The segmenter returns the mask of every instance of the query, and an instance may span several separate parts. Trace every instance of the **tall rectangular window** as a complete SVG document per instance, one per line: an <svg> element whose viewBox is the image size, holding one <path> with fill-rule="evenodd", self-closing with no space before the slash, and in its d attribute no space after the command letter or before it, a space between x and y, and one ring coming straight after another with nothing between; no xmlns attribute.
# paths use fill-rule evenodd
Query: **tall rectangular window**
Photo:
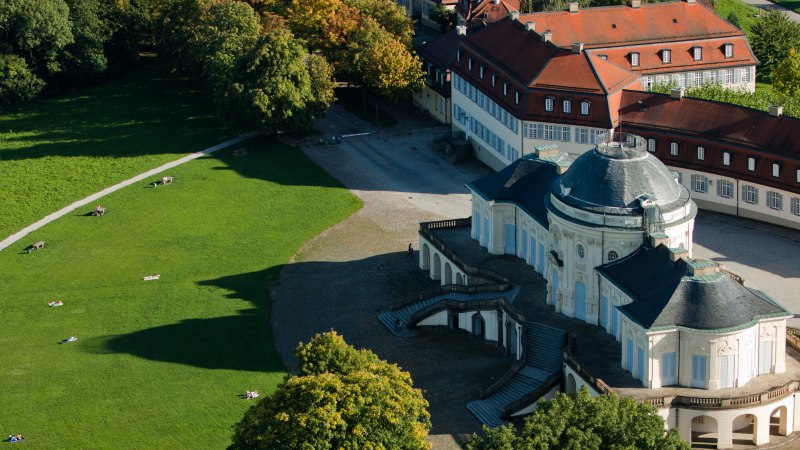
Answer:
<svg viewBox="0 0 800 450"><path fill-rule="evenodd" d="M678 156L679 154L679 144L676 142L671 142L670 145L670 155L673 156Z"/></svg>
<svg viewBox="0 0 800 450"><path fill-rule="evenodd" d="M667 49L663 49L662 52L662 63L667 64L671 62L671 50Z"/></svg>
<svg viewBox="0 0 800 450"><path fill-rule="evenodd" d="M759 343L759 375L764 374L768 374L772 372L773 360L773 341L763 341Z"/></svg>
<svg viewBox="0 0 800 450"><path fill-rule="evenodd" d="M750 81L750 68L743 68L741 71L741 82L744 83L749 83Z"/></svg>
<svg viewBox="0 0 800 450"><path fill-rule="evenodd" d="M733 58L734 54L734 51L733 44L724 44L724 52L725 58Z"/></svg>
<svg viewBox="0 0 800 450"><path fill-rule="evenodd" d="M778 163L773 163L772 166L772 176L777 178L780 177L780 164Z"/></svg>
<svg viewBox="0 0 800 450"><path fill-rule="evenodd" d="M734 186L732 181L726 180L721 179L717 181L717 192L720 197L727 198L732 198Z"/></svg>
<svg viewBox="0 0 800 450"><path fill-rule="evenodd" d="M548 140L555 140L555 126L551 124L545 124L544 127L543 139Z"/></svg>
<svg viewBox="0 0 800 450"><path fill-rule="evenodd" d="M767 199L768 205L771 209L778 210L782 210L782 194L772 191L767 191Z"/></svg>
<svg viewBox="0 0 800 450"><path fill-rule="evenodd" d="M704 176L700 175L693 175L693 180L694 190L699 193L706 193L708 190L708 178Z"/></svg>
<svg viewBox="0 0 800 450"><path fill-rule="evenodd" d="M705 148L701 146L697 147L697 159L701 161L704 160L705 160Z"/></svg>
<svg viewBox="0 0 800 450"><path fill-rule="evenodd" d="M691 369L692 377L692 387L699 388L706 388L707 382L707 378L708 356L704 355L692 355L692 365Z"/></svg>
<svg viewBox="0 0 800 450"><path fill-rule="evenodd" d="M626 369L633 375L634 359L634 347L632 339L627 339L626 344L626 348L627 364Z"/></svg>
<svg viewBox="0 0 800 450"><path fill-rule="evenodd" d="M696 61L701 61L702 59L702 47L693 47L693 59Z"/></svg>
<svg viewBox="0 0 800 450"><path fill-rule="evenodd" d="M631 60L631 65L634 67L638 67L640 63L639 56L640 58L640 54L638 52L634 52L630 54Z"/></svg>
<svg viewBox="0 0 800 450"><path fill-rule="evenodd" d="M735 387L735 356L733 355L718 356L719 372L719 388L730 388Z"/></svg>
<svg viewBox="0 0 800 450"><path fill-rule="evenodd" d="M717 78L717 74L716 71L710 70L711 71L707 71L703 74L705 75L704 83L709 84L710 84L716 83Z"/></svg>
<svg viewBox="0 0 800 450"><path fill-rule="evenodd" d="M662 353L661 370L661 379L663 387L677 384L676 372L677 373L676 367L677 357L676 352L668 352L666 353Z"/></svg>
<svg viewBox="0 0 800 450"><path fill-rule="evenodd" d="M571 113L572 107L572 101L568 99L564 99L562 105L562 109L563 113L567 113L567 114Z"/></svg>
<svg viewBox="0 0 800 450"><path fill-rule="evenodd" d="M692 78L692 85L694 86L698 86L702 85L702 72L696 72L691 74Z"/></svg>
<svg viewBox="0 0 800 450"><path fill-rule="evenodd" d="M747 170L752 172L756 170L756 159L752 157L749 157L748 160L747 166Z"/></svg>
<svg viewBox="0 0 800 450"><path fill-rule="evenodd" d="M731 164L731 154L728 152L723 152L723 165L726 166L730 166Z"/></svg>
<svg viewBox="0 0 800 450"><path fill-rule="evenodd" d="M585 116L589 115L590 102L588 101L581 101L580 107L581 109L581 115Z"/></svg>
<svg viewBox="0 0 800 450"><path fill-rule="evenodd" d="M723 79L722 84L733 84L734 82L734 77L733 70L729 69L725 69L727 70L723 70Z"/></svg>
<svg viewBox="0 0 800 450"><path fill-rule="evenodd" d="M654 153L656 150L656 140L652 138L651 137L648 141L647 148L649 152Z"/></svg>
<svg viewBox="0 0 800 450"><path fill-rule="evenodd" d="M791 210L794 215L799 215L800 217L800 198L794 196L791 200Z"/></svg>
<svg viewBox="0 0 800 450"><path fill-rule="evenodd" d="M742 196L743 200L747 203L754 204L758 204L758 189L753 186L747 185L742 185Z"/></svg>
<svg viewBox="0 0 800 450"><path fill-rule="evenodd" d="M548 112L552 112L554 109L554 98L549 97L545 99L545 111Z"/></svg>

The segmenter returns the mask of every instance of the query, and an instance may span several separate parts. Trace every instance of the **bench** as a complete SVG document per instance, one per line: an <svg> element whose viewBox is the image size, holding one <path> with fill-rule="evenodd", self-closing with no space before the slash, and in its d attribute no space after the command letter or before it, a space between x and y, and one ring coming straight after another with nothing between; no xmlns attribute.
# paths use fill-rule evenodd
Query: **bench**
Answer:
<svg viewBox="0 0 800 450"><path fill-rule="evenodd" d="M164 185L166 184L170 184L174 181L174 177L172 176L164 176L158 181L156 181L152 183L153 187L157 187L160 184Z"/></svg>

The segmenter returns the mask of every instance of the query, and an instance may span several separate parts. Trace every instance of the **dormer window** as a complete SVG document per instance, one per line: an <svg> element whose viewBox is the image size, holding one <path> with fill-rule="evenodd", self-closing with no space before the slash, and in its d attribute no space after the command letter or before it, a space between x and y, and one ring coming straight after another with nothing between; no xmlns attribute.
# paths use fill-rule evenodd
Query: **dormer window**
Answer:
<svg viewBox="0 0 800 450"><path fill-rule="evenodd" d="M776 178L779 178L780 176L780 170L781 166L780 163L773 163L772 166L772 176Z"/></svg>
<svg viewBox="0 0 800 450"><path fill-rule="evenodd" d="M638 67L640 64L640 55L638 52L634 52L630 54L630 58L631 64L634 67Z"/></svg>
<svg viewBox="0 0 800 450"><path fill-rule="evenodd" d="M603 54L599 54L598 57L603 60L607 60L608 59L608 55Z"/></svg>
<svg viewBox="0 0 800 450"><path fill-rule="evenodd" d="M497 78L498 74L497 73L493 73L491 76L491 83L492 87L495 87L496 85Z"/></svg>
<svg viewBox="0 0 800 450"><path fill-rule="evenodd" d="M468 70L470 70L471 71L473 67L474 59L473 57L470 57L468 61Z"/></svg>
<svg viewBox="0 0 800 450"><path fill-rule="evenodd" d="M673 156L678 156L679 154L679 144L676 142L671 142L670 145L670 155Z"/></svg>
<svg viewBox="0 0 800 450"><path fill-rule="evenodd" d="M725 44L723 45L724 53L725 58L733 58L734 56L734 51L733 44L729 43Z"/></svg>
<svg viewBox="0 0 800 450"><path fill-rule="evenodd" d="M485 64L480 66L479 71L480 72L479 75L482 80L484 77L485 72L486 68L486 66Z"/></svg>
<svg viewBox="0 0 800 450"><path fill-rule="evenodd" d="M671 63L671 50L667 49L662 49L661 53L662 58L662 62L663 64L667 64Z"/></svg>
<svg viewBox="0 0 800 450"><path fill-rule="evenodd" d="M580 105L580 109L581 115L588 116L589 114L590 107L590 103L591 102L583 100Z"/></svg>
<svg viewBox="0 0 800 450"><path fill-rule="evenodd" d="M506 96L508 95L508 89L510 85L510 83L511 82L508 81L504 82L503 90L503 94Z"/></svg>
<svg viewBox="0 0 800 450"><path fill-rule="evenodd" d="M702 59L702 47L697 46L692 48L692 52L693 60L696 61L701 61Z"/></svg>
<svg viewBox="0 0 800 450"><path fill-rule="evenodd" d="M570 114L572 111L572 104L571 100L567 99L562 102L562 109L563 113Z"/></svg>
<svg viewBox="0 0 800 450"><path fill-rule="evenodd" d="M545 111L548 112L553 112L554 108L554 101L555 99L551 97L547 97L545 100Z"/></svg>
<svg viewBox="0 0 800 450"><path fill-rule="evenodd" d="M730 166L731 164L731 156L730 152L724 152L723 155L723 165L726 166Z"/></svg>
<svg viewBox="0 0 800 450"><path fill-rule="evenodd" d="M521 95L521 92L519 91L515 91L515 104L519 104Z"/></svg>
<svg viewBox="0 0 800 450"><path fill-rule="evenodd" d="M753 172L756 170L756 158L752 157L749 157L748 160L747 166L747 170Z"/></svg>
<svg viewBox="0 0 800 450"><path fill-rule="evenodd" d="M462 50L460 49L458 49L456 54L456 58L457 62L460 62L461 60L462 54Z"/></svg>

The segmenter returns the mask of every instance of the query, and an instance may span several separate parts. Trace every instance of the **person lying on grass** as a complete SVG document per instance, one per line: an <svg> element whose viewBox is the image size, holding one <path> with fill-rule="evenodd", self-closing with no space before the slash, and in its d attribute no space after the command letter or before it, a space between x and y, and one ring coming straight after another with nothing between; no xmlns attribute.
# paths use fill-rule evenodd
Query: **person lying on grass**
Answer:
<svg viewBox="0 0 800 450"><path fill-rule="evenodd" d="M9 435L7 439L8 442L17 442L22 441L25 439L23 435L21 433L19 434L13 435Z"/></svg>
<svg viewBox="0 0 800 450"><path fill-rule="evenodd" d="M59 342L59 344L63 344L77 341L77 338L74 336L70 336L69 338L63 339L63 340Z"/></svg>
<svg viewBox="0 0 800 450"><path fill-rule="evenodd" d="M51 307L54 307L63 306L63 302L59 300L55 300L57 301L52 301L47 304Z"/></svg>
<svg viewBox="0 0 800 450"><path fill-rule="evenodd" d="M160 274L157 274L153 275L147 276L142 279L145 281L149 281L156 280L160 279Z"/></svg>

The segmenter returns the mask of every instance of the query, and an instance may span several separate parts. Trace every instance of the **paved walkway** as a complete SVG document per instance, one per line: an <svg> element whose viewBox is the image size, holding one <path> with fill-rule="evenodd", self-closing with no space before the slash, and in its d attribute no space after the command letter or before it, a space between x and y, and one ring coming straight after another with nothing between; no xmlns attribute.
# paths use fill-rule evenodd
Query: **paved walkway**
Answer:
<svg viewBox="0 0 800 450"><path fill-rule="evenodd" d="M763 10L777 10L790 18L794 22L800 23L800 14L794 11L788 9L780 5L771 2L767 0L744 0L744 2L751 5Z"/></svg>
<svg viewBox="0 0 800 450"><path fill-rule="evenodd" d="M257 135L257 133L250 133L242 135L201 151L192 153L174 161L169 162L143 173L104 189L81 200L75 202L47 216L0 241L0 251L2 251L32 232L68 214L76 209L93 203L107 195L128 186L190 161L244 141Z"/></svg>

